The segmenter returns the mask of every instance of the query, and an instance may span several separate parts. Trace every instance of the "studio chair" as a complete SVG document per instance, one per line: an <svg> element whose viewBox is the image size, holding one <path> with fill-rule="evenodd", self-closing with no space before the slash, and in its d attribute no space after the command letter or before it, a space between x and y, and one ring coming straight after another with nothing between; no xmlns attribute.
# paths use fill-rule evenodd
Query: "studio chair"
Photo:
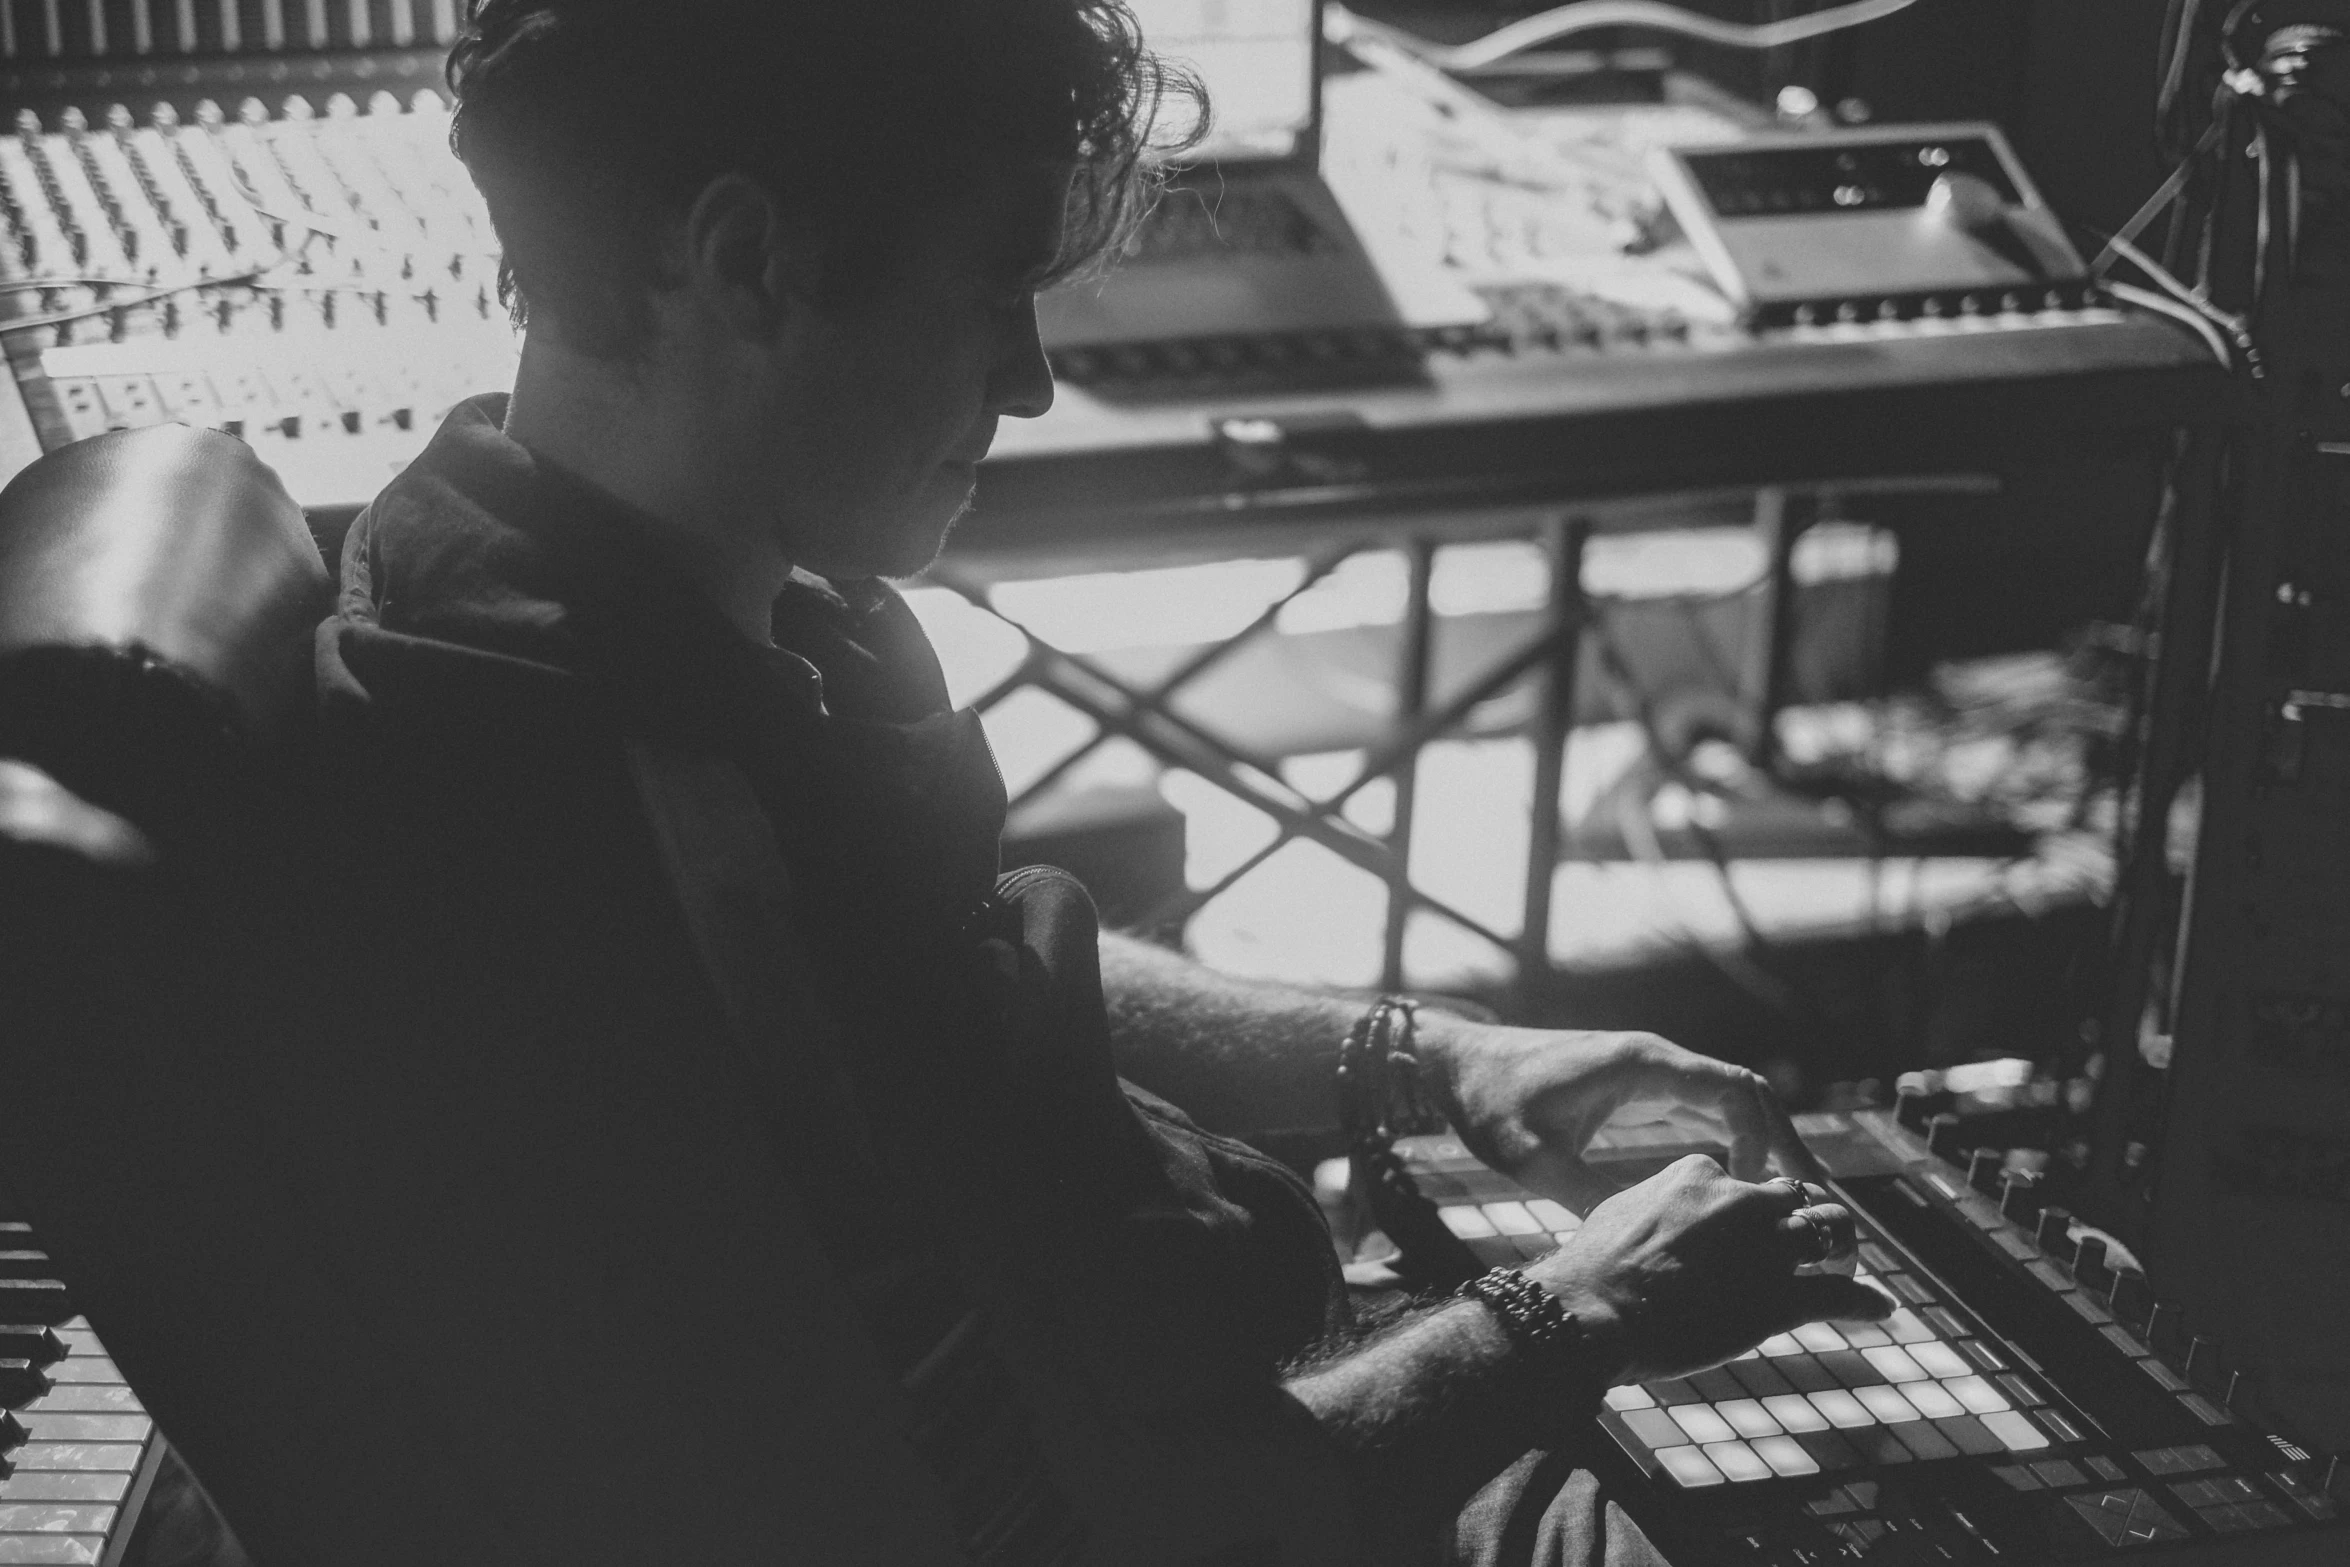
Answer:
<svg viewBox="0 0 2350 1567"><path fill-rule="evenodd" d="M42 457L0 492L0 1204L32 1221L95 1331L259 1567L607 1567L647 1563L946 1562L945 1504L902 1441L894 1394L847 1313L734 1059L717 1037L685 1028L660 1060L583 1058L571 1041L399 1037L353 1005L347 846L375 824L338 819L308 663L331 584L300 512L264 464L227 436L165 426L98 437Z"/></svg>

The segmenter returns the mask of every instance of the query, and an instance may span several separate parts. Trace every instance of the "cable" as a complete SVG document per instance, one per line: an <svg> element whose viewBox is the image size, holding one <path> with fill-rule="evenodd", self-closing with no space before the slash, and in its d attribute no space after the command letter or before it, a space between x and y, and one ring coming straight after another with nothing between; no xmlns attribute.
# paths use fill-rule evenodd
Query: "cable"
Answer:
<svg viewBox="0 0 2350 1567"><path fill-rule="evenodd" d="M2201 311L2185 308L2159 293L2123 283L2107 283L2106 288L2117 297L2142 308L2160 313L2196 331L2222 366L2234 368L2234 359L2225 340Z"/></svg>
<svg viewBox="0 0 2350 1567"><path fill-rule="evenodd" d="M1507 25L1471 43L1448 47L1436 45L1402 30L1362 19L1336 5L1330 8L1334 37L1344 43L1346 29L1370 30L1445 70L1467 71L1490 65L1508 56L1575 33L1606 27L1637 26L1675 33L1731 47L1761 50L1777 48L1881 19L1908 8L1916 0L1859 0L1805 16L1771 23L1745 24L1723 21L1654 0L1579 0Z"/></svg>
<svg viewBox="0 0 2350 1567"><path fill-rule="evenodd" d="M0 321L0 334L50 327L148 305L178 295L210 288L230 286L266 286L266 274L281 262L267 268L152 289L134 298L120 299L45 315Z"/></svg>

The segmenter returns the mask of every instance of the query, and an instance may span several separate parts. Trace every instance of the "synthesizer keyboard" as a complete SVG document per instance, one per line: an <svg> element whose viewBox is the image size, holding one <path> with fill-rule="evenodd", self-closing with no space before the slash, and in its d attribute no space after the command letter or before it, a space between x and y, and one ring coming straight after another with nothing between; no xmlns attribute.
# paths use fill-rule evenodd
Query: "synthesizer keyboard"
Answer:
<svg viewBox="0 0 2350 1567"><path fill-rule="evenodd" d="M0 1221L0 1564L87 1564L114 1567L122 1560L164 1449L152 1420L69 1298L26 1223Z"/></svg>
<svg viewBox="0 0 2350 1567"><path fill-rule="evenodd" d="M1261 505L1436 506L1811 477L1951 460L1916 437L1943 434L1974 452L2081 440L2084 430L2176 424L2209 409L2224 378L2200 343L2166 320L2114 309L2074 289L1990 293L1931 316L1890 313L1760 331L1614 290L1578 290L1555 265L1539 280L1475 275L1494 319L1398 341L1379 332L1270 334L1063 353L1060 403L1044 419L1006 421L983 478L973 537L994 545L1245 514ZM437 91L402 86L300 95L161 94L159 103L22 110L0 133L0 337L12 374L0 382L0 482L44 450L111 429L174 421L221 428L249 440L306 508L349 511L374 496L464 395L510 386L519 343L495 294L496 242L478 195L447 147L449 108ZM1653 264L1618 256L1614 273Z"/></svg>
<svg viewBox="0 0 2350 1567"><path fill-rule="evenodd" d="M1609 1391L1593 1461L1619 1500L1676 1567L1825 1567L1834 1563L2046 1563L2141 1559L2166 1564L2314 1564L2350 1561L2350 1531L2326 1465L2236 1407L2209 1351L2103 1262L2100 1245L2072 1245L2060 1216L2040 1225L2015 1188L2001 1188L2008 1212L1885 1112L1797 1117L1860 1226L1859 1272L1902 1303L1885 1323L1817 1323L1777 1336L1722 1367ZM1482 1166L1453 1138L1408 1139L1397 1147L1448 1225L1488 1265L1516 1266L1570 1235L1575 1217ZM1612 1173L1635 1180L1691 1149L1672 1145L1614 1149Z"/></svg>

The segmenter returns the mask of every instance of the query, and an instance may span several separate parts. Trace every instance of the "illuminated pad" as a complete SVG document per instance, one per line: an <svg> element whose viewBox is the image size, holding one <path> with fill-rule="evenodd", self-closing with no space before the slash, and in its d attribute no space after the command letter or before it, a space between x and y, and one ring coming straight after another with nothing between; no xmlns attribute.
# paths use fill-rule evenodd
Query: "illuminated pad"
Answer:
<svg viewBox="0 0 2350 1567"><path fill-rule="evenodd" d="M1858 1275L1907 1303L1880 1323L1813 1323L1779 1334L1717 1369L1608 1391L1601 1423L1646 1471L1674 1487L1702 1488L1969 1456L2029 1455L2036 1462L2059 1442L2077 1438L2035 1385L2006 1366L1998 1347L1965 1336L1965 1322L1943 1302L1934 1286L1891 1265L1896 1260L1879 1248L1879 1269L1859 1268ZM1506 1238L1517 1217L1490 1202L1466 1208L1454 1231Z"/></svg>

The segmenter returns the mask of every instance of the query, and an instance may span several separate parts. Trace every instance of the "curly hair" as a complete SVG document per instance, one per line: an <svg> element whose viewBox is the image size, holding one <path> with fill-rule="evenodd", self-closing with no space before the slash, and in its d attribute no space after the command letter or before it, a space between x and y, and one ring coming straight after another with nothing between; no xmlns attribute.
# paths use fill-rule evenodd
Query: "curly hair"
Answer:
<svg viewBox="0 0 2350 1567"><path fill-rule="evenodd" d="M650 340L652 292L667 280L666 235L711 178L732 171L755 177L820 238L823 298L838 303L873 285L918 230L920 211L955 190L977 158L1012 156L1070 161L1076 168L1055 278L1077 271L1116 245L1153 198L1153 155L1192 145L1206 131L1206 98L1195 78L1150 53L1124 0L474 0L446 70L457 103L451 144L483 193L503 249L499 290L519 327L539 308L576 350L601 358L637 357Z"/></svg>

